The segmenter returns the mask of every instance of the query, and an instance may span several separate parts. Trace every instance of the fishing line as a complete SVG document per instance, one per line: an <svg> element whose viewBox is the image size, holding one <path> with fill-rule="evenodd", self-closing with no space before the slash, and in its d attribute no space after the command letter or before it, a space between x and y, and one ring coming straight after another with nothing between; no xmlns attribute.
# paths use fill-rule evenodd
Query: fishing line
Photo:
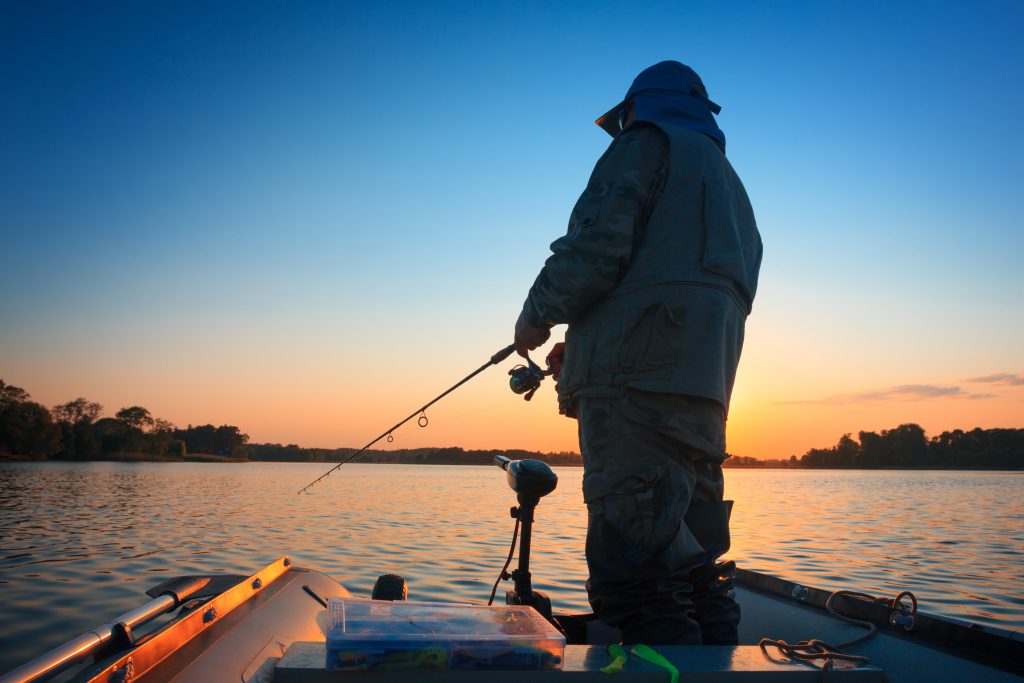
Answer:
<svg viewBox="0 0 1024 683"><path fill-rule="evenodd" d="M496 353L483 365L387 430L329 470L299 490L296 494L302 494L328 476L333 472L365 451L382 439L386 439L390 443L394 441L393 432L412 419L416 418L420 427L425 428L429 422L425 410L491 366L500 363L511 355L515 349L515 345L509 345ZM543 373L539 379L535 379L531 373L525 381L521 380L522 372L515 374L510 373L512 377L510 384L516 393L528 393L527 400L531 397L536 388L533 384L539 385ZM531 369L536 368L535 364L527 359ZM529 388L523 389L524 384ZM541 372L537 367L537 372Z"/></svg>

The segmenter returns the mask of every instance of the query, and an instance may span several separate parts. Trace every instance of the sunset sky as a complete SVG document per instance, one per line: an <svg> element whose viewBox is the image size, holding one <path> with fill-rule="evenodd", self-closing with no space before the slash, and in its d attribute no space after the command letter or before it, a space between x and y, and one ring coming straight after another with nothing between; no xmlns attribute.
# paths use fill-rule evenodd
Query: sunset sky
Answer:
<svg viewBox="0 0 1024 683"><path fill-rule="evenodd" d="M719 105L729 158L747 186L765 244L765 258L729 418L729 451L755 457L784 457L834 443L841 434L918 422L931 435L953 428L1024 427L1024 42L1024 4L1017 2L677 2L434 2L6 3L0 13L0 375L48 407L82 395L114 411L135 404L177 424L234 424L254 440L322 447L359 446L474 369L509 342L523 299L609 139L592 121L621 99L637 71L674 58L696 68ZM558 415L550 381L529 404L507 389L506 361L431 409L429 428L404 427L390 447L449 446L576 451L576 423Z"/></svg>

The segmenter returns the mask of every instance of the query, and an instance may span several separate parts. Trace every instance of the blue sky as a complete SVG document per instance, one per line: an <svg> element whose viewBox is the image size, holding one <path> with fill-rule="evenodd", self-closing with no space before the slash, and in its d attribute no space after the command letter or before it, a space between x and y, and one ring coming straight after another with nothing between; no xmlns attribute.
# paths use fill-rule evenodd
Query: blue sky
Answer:
<svg viewBox="0 0 1024 683"><path fill-rule="evenodd" d="M823 443L799 429L807 418L793 404L908 385L949 386L965 378L1024 371L1021 273L1024 158L1022 88L1024 4L1009 2L777 3L565 3L27 3L4 6L0 32L0 231L0 375L48 405L84 394L113 410L136 402L175 422L239 423L257 440L350 446L465 373L506 343L523 297L609 138L591 122L620 98L638 71L665 58L694 66L719 104L730 158L747 185L766 243L765 262L730 424L782 423L787 434L770 441L739 434L746 455L777 455ZM549 448L572 447L573 426L555 415L508 405L497 377L476 398L491 407L474 427L416 437L468 445ZM831 430L890 427L917 415L932 431L1024 414L1019 391L970 413L959 404L886 405L884 411L816 418Z"/></svg>

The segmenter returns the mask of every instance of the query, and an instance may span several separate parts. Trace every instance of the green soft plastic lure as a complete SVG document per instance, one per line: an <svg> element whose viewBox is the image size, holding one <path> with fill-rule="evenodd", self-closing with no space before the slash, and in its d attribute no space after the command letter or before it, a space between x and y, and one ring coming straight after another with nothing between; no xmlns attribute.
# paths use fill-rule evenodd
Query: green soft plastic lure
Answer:
<svg viewBox="0 0 1024 683"><path fill-rule="evenodd" d="M679 670L667 659L662 655L650 647L642 644L638 644L632 647L631 652L637 658L669 671L671 683L678 683L680 676Z"/></svg>
<svg viewBox="0 0 1024 683"><path fill-rule="evenodd" d="M666 670L670 676L670 683L679 683L680 672L669 660L648 645L638 644L631 648L631 654L641 660ZM609 664L601 668L602 672L608 674L616 674L622 671L628 659L628 655L624 647L619 644L610 644L607 651L613 658Z"/></svg>
<svg viewBox="0 0 1024 683"><path fill-rule="evenodd" d="M628 656L626 651L620 644L612 644L608 646L608 653L614 658L609 664L601 668L602 673L613 674L620 673L627 662Z"/></svg>

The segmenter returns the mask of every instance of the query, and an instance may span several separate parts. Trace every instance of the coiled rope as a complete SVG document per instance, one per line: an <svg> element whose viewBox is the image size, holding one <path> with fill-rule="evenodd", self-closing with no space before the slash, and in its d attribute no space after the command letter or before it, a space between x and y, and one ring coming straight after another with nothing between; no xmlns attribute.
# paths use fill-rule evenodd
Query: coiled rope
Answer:
<svg viewBox="0 0 1024 683"><path fill-rule="evenodd" d="M857 666L862 666L868 663L868 657L845 652L845 649L863 643L877 634L877 626L872 622L856 619L838 612L833 604L837 597L855 598L887 606L895 611L891 623L904 623L904 627L908 630L913 626L913 616L917 614L918 602L913 593L906 591L899 593L894 599L880 598L867 594L851 591L837 591L830 594L824 605L828 613L843 621L866 628L867 632L856 638L836 645L817 639L812 639L791 643L780 639L762 638L759 645L765 657L774 662L793 660L806 662L823 661L822 671L833 671L836 662L848 662ZM774 658L768 651L768 647L774 647L785 659ZM895 620L896 614L909 615L909 619ZM906 607L903 602L904 597L910 600L910 606Z"/></svg>

